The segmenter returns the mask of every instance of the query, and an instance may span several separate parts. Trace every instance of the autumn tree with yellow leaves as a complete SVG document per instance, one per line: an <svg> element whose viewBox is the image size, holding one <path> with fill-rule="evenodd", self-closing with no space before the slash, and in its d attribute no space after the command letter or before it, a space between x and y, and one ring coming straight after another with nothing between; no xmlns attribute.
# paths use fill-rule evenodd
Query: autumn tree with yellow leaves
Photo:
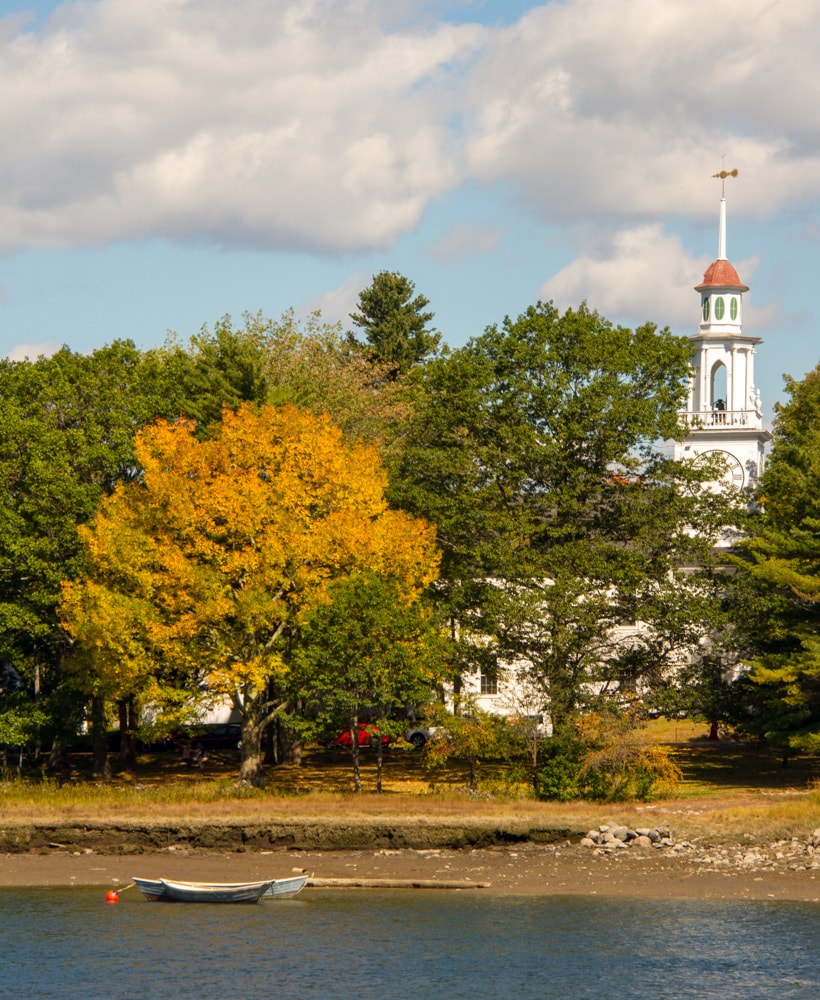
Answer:
<svg viewBox="0 0 820 1000"><path fill-rule="evenodd" d="M135 454L143 472L138 481L122 484L104 501L92 525L81 531L87 554L87 574L64 585L60 615L75 644L74 669L78 682L91 694L118 698L139 691L143 698L162 699L169 689L184 686L205 701L228 698L240 716L242 727L241 778L256 783L261 779L261 738L266 727L284 706L277 694L286 684L292 652L299 640L300 624L313 608L327 601L330 584L364 569L390 580L405 594L417 592L437 577L438 559L433 528L424 521L388 507L384 497L387 479L374 447L344 442L341 431L326 418L292 406L255 408L245 404L234 412L225 410L217 435L199 441L192 421L160 422L138 433Z"/></svg>

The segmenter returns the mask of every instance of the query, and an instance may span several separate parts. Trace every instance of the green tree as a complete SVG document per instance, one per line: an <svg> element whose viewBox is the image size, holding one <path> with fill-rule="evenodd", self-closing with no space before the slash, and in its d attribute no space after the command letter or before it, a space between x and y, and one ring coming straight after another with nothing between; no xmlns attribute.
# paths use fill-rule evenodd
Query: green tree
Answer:
<svg viewBox="0 0 820 1000"><path fill-rule="evenodd" d="M584 306L561 315L551 304L539 303L446 356L428 363L422 374L423 395L391 495L397 504L436 523L443 559L437 594L451 618L464 670L512 662L526 675L557 730L598 694L614 695L658 680L715 622L712 546L732 512L727 499L689 489L701 472L668 460L656 443L682 434L678 416L690 371L690 344L650 324L634 330L616 327ZM700 567L680 576L679 567Z"/></svg>
<svg viewBox="0 0 820 1000"><path fill-rule="evenodd" d="M458 715L440 711L437 720L437 729L425 747L425 766L433 771L454 760L465 760L468 768L468 789L474 793L479 790L479 777L481 765L491 760L509 760L521 753L523 749L521 735L505 718L484 711L469 701Z"/></svg>
<svg viewBox="0 0 820 1000"><path fill-rule="evenodd" d="M754 664L750 675L758 690L757 712L754 724L758 731L787 751L820 748L820 364L802 380L787 379L788 402L777 407L771 453L761 480L759 530L744 546L746 559L739 564L749 572L756 585L752 607L765 607L765 616L749 616L749 601L739 604L738 629L753 645L750 651Z"/></svg>
<svg viewBox="0 0 820 1000"><path fill-rule="evenodd" d="M200 441L193 421L159 422L137 434L136 454L141 472L139 481L120 485L103 503L91 527L81 531L86 548L87 571L83 578L64 584L61 615L76 644L75 668L88 693L106 694L110 686L146 688L153 676L150 665L184 678L191 698L230 700L242 721L242 778L255 783L261 781L261 737L273 718L288 706L282 699L302 617L325 600L329 584L365 568L396 581L404 593L411 593L436 577L437 557L431 527L405 513L389 510L384 497L386 478L373 447L344 443L341 432L326 419L293 407L224 410L218 432ZM160 686L153 685L151 696L163 697Z"/></svg>
<svg viewBox="0 0 820 1000"><path fill-rule="evenodd" d="M359 722L364 718L377 722L381 733L390 735L397 724L392 718L398 714L398 725L405 730L407 707L429 703L442 676L446 658L445 644L429 613L412 592L408 595L395 581L364 571L330 586L327 603L320 604L306 621L295 657L293 680L301 697L315 704L320 723L349 727L353 736L352 755L355 791L361 791L358 738ZM377 746L377 793L382 791L382 741Z"/></svg>
<svg viewBox="0 0 820 1000"><path fill-rule="evenodd" d="M359 439L378 444L385 455L400 437L410 407L405 389L388 378L393 366L367 358L346 340L339 323L325 323L317 312L300 321L290 311L275 321L258 314L244 314L242 327L234 327L229 316L224 317L210 330L206 327L188 341L184 351L185 363L180 373L183 399L181 413L205 427L219 422L224 406L232 410L245 401L283 406L289 403L329 417L351 441ZM179 336L172 335L168 346L182 353Z"/></svg>
<svg viewBox="0 0 820 1000"><path fill-rule="evenodd" d="M216 324L212 332L205 326L190 341L188 347L188 362L183 373L184 385L183 414L197 420L204 428L220 422L223 408L235 409L241 404L247 402L261 404L268 400L268 383L266 374L267 344L264 325L260 322L247 322L244 330L233 330L230 317L226 316Z"/></svg>
<svg viewBox="0 0 820 1000"><path fill-rule="evenodd" d="M372 284L359 294L358 312L351 313L352 322L363 331L367 343L377 359L392 366L397 374L401 374L422 363L437 352L441 334L427 327L435 314L424 311L430 300L420 294L414 297L415 284L399 273L383 271L374 276ZM351 333L350 342L355 343L355 338Z"/></svg>
<svg viewBox="0 0 820 1000"><path fill-rule="evenodd" d="M81 713L63 686L62 666L68 643L57 616L61 580L74 578L82 567L82 549L77 528L91 520L103 496L110 494L119 482L132 480L137 471L133 445L134 431L158 415L172 416L179 412L173 353L161 351L142 354L129 342L116 342L89 355L75 354L65 347L52 357L30 362L0 361L0 655L27 679L29 695L37 700L40 711L51 715L56 762L64 737Z"/></svg>

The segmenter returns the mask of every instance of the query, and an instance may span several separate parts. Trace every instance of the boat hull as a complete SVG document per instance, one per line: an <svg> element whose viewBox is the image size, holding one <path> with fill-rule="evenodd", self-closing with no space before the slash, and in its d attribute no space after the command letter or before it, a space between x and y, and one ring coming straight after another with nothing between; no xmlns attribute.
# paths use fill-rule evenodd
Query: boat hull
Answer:
<svg viewBox="0 0 820 1000"><path fill-rule="evenodd" d="M213 903L230 904L258 902L271 886L270 880L253 883L235 884L208 884L179 882L163 879L159 879L164 888L162 899L178 902Z"/></svg>
<svg viewBox="0 0 820 1000"><path fill-rule="evenodd" d="M284 898L295 895L303 889L308 879L308 875L301 875L288 878L278 879L272 881L270 889L264 893L263 899L276 898Z"/></svg>
<svg viewBox="0 0 820 1000"><path fill-rule="evenodd" d="M298 894L306 883L308 875L288 878L262 881L250 883L202 883L163 879L148 879L133 877L132 880L145 898L150 901L223 903L236 903L255 902L262 898L282 898Z"/></svg>

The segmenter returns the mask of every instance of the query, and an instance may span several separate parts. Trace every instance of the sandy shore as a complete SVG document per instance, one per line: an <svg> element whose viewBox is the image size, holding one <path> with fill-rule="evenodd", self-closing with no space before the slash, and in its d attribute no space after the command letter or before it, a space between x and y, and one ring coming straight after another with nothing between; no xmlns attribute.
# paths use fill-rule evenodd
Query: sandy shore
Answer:
<svg viewBox="0 0 820 1000"><path fill-rule="evenodd" d="M820 867L744 869L736 865L723 867L655 851L626 851L607 854L576 846L557 847L527 844L509 848L334 852L286 851L221 853L201 851L150 853L124 856L54 850L48 854L0 854L0 887L25 886L95 886L120 888L129 885L132 876L176 878L203 881L244 881L289 875L306 869L318 879L381 879L481 883L485 887L468 890L480 893L539 895L588 895L647 898L694 898L776 900L820 902Z"/></svg>

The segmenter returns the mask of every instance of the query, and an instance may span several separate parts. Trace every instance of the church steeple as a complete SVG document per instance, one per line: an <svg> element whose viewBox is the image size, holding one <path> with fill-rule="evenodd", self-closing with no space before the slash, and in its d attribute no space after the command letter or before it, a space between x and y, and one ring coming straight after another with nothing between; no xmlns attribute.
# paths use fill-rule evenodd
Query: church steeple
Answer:
<svg viewBox="0 0 820 1000"><path fill-rule="evenodd" d="M740 333L742 324L742 293L748 291L748 286L742 283L735 269L728 260L726 254L726 214L725 181L726 177L737 176L738 170L729 171L723 170L714 176L722 180L722 190L720 204L718 244L718 256L706 271L702 283L695 288L701 295L701 319L700 328L703 333L713 333L722 335L726 333Z"/></svg>
<svg viewBox="0 0 820 1000"><path fill-rule="evenodd" d="M696 290L700 294L701 314L698 332L689 337L696 350L685 418L690 429L678 453L691 458L707 452L720 452L734 473L731 485L738 487L753 486L762 468L764 446L770 435L763 427L760 394L754 384L754 365L755 349L762 339L744 334L742 326L742 298L748 289L727 257L727 238L725 180L738 174L736 169L715 174L722 182L720 206L717 259L709 266Z"/></svg>

